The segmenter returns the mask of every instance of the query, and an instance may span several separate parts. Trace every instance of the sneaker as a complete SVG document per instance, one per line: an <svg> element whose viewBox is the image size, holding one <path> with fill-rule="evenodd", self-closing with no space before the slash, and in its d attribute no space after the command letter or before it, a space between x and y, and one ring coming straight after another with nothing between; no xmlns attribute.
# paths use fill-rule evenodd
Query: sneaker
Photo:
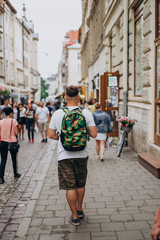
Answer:
<svg viewBox="0 0 160 240"><path fill-rule="evenodd" d="M47 142L47 138L43 141L45 141L46 144Z"/></svg>
<svg viewBox="0 0 160 240"><path fill-rule="evenodd" d="M0 180L0 184L4 184L5 181L3 177L1 177Z"/></svg>
<svg viewBox="0 0 160 240"><path fill-rule="evenodd" d="M14 178L20 178L21 176L21 174L17 173L15 175L14 173Z"/></svg>
<svg viewBox="0 0 160 240"><path fill-rule="evenodd" d="M31 140L30 138L28 142L29 142L30 144Z"/></svg>
<svg viewBox="0 0 160 240"><path fill-rule="evenodd" d="M44 138L41 142L45 142Z"/></svg>
<svg viewBox="0 0 160 240"><path fill-rule="evenodd" d="M32 143L34 143L34 139L32 139Z"/></svg>
<svg viewBox="0 0 160 240"><path fill-rule="evenodd" d="M73 219L72 215L69 219L69 221L72 225L77 226L81 225L80 224L80 219L79 218L75 219Z"/></svg>
<svg viewBox="0 0 160 240"><path fill-rule="evenodd" d="M78 219L79 217L80 219L84 218L84 212L79 210L77 210Z"/></svg>
<svg viewBox="0 0 160 240"><path fill-rule="evenodd" d="M103 157L104 159L104 156L102 154L100 160L103 161L104 161Z"/></svg>

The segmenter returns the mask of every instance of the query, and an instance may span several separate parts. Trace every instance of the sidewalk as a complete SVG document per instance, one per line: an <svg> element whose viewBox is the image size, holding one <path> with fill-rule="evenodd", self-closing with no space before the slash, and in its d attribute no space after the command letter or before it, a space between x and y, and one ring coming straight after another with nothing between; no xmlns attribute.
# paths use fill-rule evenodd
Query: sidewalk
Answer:
<svg viewBox="0 0 160 240"><path fill-rule="evenodd" d="M39 176L37 171L36 176L31 178L37 183L32 194L23 213L18 209L14 212L14 216L8 225L15 233L14 224L18 230L16 233L16 240L96 240L147 240L151 239L150 232L153 222L154 215L160 201L160 181L153 176L140 165L137 160L137 155L128 148L124 148L120 159L116 155L117 148L111 148L105 155L104 162L96 161L95 143L92 139L88 145L89 154L88 175L84 205L85 218L81 222L81 226L75 227L68 223L68 219L71 214L65 198L65 191L58 190L56 151L53 151L52 143L48 143L48 150L44 151L44 155L39 163ZM18 189L20 190L25 182L24 177ZM4 234L2 239L12 240L10 231L10 238L5 238ZM15 221L18 221L17 226ZM37 155L37 162L39 157ZM27 189L29 190L29 185ZM7 229L5 228L5 233Z"/></svg>

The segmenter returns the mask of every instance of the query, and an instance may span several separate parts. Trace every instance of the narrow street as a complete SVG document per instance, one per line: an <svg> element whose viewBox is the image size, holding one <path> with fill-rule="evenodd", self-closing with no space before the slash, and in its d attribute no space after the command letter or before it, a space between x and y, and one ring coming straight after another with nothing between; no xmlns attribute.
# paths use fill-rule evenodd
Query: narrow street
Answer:
<svg viewBox="0 0 160 240"><path fill-rule="evenodd" d="M10 161L8 161L6 172L6 183L0 187L1 195L1 208L0 227L1 235L0 239L6 240L10 240L14 239L19 240L58 240L62 239L73 240L134 240L147 240L151 239L150 232L153 222L154 215L160 201L160 194L159 192L160 182L138 163L137 154L133 152L128 148L124 148L120 159L116 155L116 148L111 147L109 151L105 153L105 159L103 163L96 159L95 146L94 140L91 140L88 145L89 152L88 177L84 206L85 218L81 222L80 227L75 227L68 223L68 219L71 214L65 199L65 192L58 189L56 150L56 145L53 141L46 144L40 143L40 137L36 133L36 143L29 145L24 139L19 155L19 168L22 176L18 181L14 181L11 171Z"/></svg>

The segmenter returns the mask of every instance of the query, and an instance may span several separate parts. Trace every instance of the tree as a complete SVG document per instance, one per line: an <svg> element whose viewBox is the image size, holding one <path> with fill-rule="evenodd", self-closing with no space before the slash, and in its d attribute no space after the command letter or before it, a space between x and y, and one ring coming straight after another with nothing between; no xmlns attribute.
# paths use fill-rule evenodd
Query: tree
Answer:
<svg viewBox="0 0 160 240"><path fill-rule="evenodd" d="M48 83L47 85L45 81L41 76L41 99L43 99L47 97L48 97L48 95L47 91L50 85Z"/></svg>

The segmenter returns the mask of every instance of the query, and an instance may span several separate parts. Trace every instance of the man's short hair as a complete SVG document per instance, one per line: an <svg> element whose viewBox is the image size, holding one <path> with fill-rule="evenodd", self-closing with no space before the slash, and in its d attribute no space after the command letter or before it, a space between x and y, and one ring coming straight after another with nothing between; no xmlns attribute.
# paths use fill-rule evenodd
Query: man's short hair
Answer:
<svg viewBox="0 0 160 240"><path fill-rule="evenodd" d="M6 116L11 115L9 114L13 113L13 109L10 107L5 107L3 110Z"/></svg>
<svg viewBox="0 0 160 240"><path fill-rule="evenodd" d="M66 88L66 94L67 96L73 98L71 97L76 97L79 93L78 87L72 85Z"/></svg>

